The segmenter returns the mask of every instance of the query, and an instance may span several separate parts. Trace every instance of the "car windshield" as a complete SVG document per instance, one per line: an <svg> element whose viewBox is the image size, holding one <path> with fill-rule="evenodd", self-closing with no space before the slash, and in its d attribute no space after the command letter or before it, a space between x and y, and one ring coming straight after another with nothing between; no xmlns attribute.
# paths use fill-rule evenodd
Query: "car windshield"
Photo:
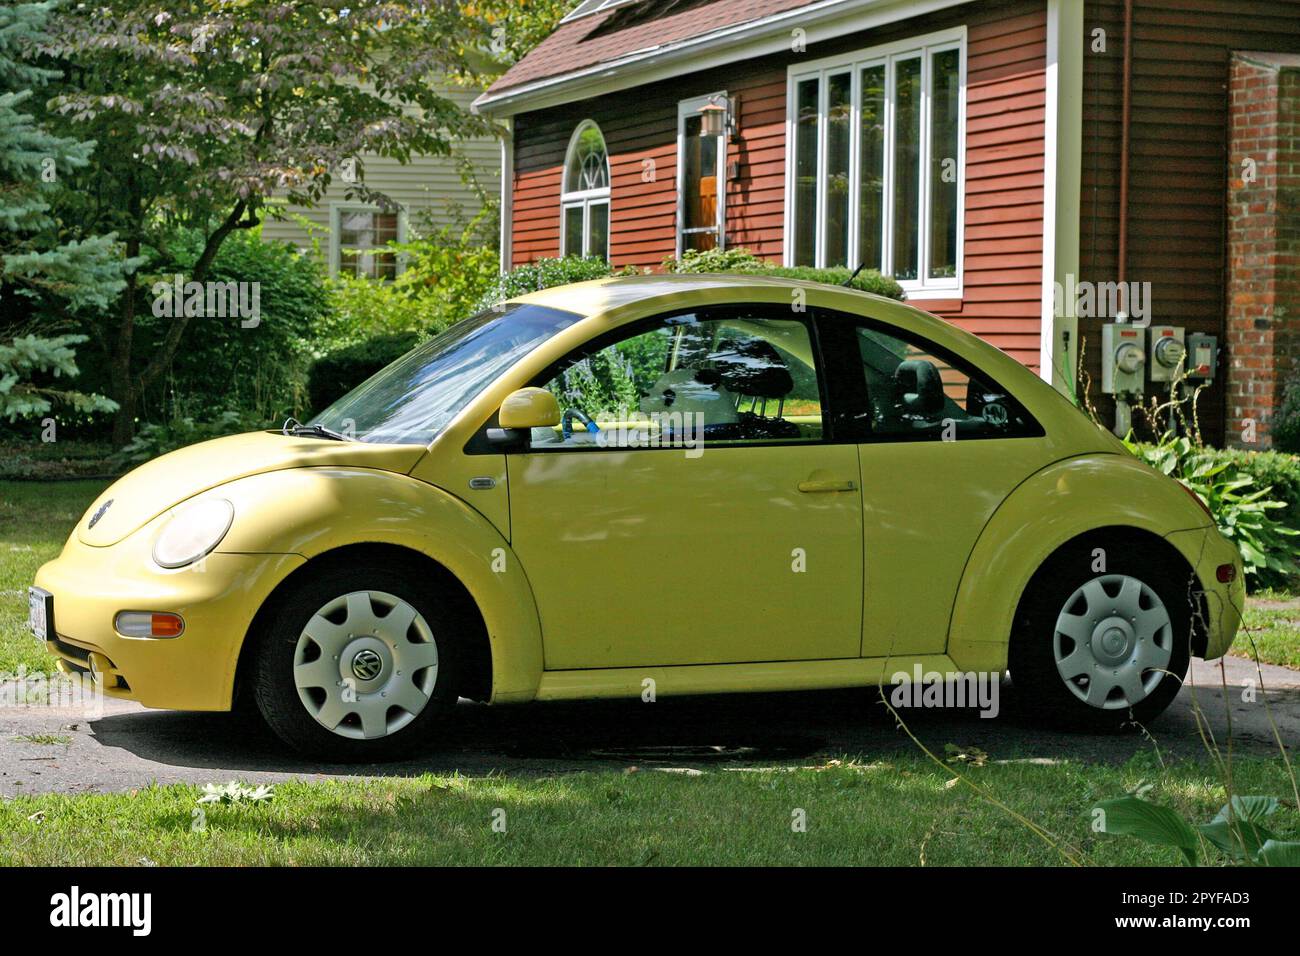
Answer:
<svg viewBox="0 0 1300 956"><path fill-rule="evenodd" d="M483 311L456 324L382 369L308 422L359 440L374 443L428 444L471 401L495 379L548 338L582 318L579 314L535 305L512 303Z"/></svg>

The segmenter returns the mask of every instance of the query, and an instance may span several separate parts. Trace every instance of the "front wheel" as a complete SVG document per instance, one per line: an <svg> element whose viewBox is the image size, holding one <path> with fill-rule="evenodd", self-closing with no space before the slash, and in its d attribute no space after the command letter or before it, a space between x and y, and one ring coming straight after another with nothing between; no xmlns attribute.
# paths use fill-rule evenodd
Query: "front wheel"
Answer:
<svg viewBox="0 0 1300 956"><path fill-rule="evenodd" d="M1176 696L1189 666L1192 620L1188 577L1163 555L1127 545L1070 546L1052 557L1033 579L1018 616L1009 654L1012 680L1018 694L1033 715L1059 725L1091 730L1115 730L1133 722L1144 724L1164 711Z"/></svg>
<svg viewBox="0 0 1300 956"><path fill-rule="evenodd" d="M399 570L376 567L326 569L291 593L272 616L271 623L261 637L254 663L254 698L263 717L277 735L298 750L321 757L344 760L392 759L429 741L435 722L455 703L459 667L456 652L457 627L454 614L431 601L414 576Z"/></svg>

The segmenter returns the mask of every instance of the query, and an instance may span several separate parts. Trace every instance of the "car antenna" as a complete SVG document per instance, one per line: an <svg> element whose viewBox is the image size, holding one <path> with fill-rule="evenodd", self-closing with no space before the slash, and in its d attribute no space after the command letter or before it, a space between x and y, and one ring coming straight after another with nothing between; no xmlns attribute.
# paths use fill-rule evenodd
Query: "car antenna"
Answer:
<svg viewBox="0 0 1300 956"><path fill-rule="evenodd" d="M865 259L850 275L845 281L840 284L844 287L850 287L854 279L862 272L866 265Z"/></svg>

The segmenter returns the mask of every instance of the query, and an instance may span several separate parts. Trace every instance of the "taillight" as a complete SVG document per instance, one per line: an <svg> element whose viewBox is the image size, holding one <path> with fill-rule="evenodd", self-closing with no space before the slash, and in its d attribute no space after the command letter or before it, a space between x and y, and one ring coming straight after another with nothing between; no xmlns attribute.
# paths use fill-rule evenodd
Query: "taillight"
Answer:
<svg viewBox="0 0 1300 956"><path fill-rule="evenodd" d="M1235 580L1236 574L1236 568L1234 564L1222 564L1216 567L1216 578L1218 582L1226 584Z"/></svg>

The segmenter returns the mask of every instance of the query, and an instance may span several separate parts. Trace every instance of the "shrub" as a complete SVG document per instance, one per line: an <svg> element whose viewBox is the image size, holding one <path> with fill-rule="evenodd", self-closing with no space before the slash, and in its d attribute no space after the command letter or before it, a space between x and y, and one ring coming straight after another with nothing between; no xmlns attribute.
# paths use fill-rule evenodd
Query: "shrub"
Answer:
<svg viewBox="0 0 1300 956"><path fill-rule="evenodd" d="M226 410L207 420L200 420L190 416L176 417L161 423L147 423L141 426L134 438L110 457L110 464L119 469L133 467L172 450L215 438L254 430L267 424L254 416L234 410Z"/></svg>
<svg viewBox="0 0 1300 956"><path fill-rule="evenodd" d="M593 257L585 258L570 256L561 258L545 258L517 267L509 272L498 276L488 287L476 305L474 311L479 311L511 298L531 292L562 285L619 275L633 275L639 272L633 267L615 269L602 259Z"/></svg>
<svg viewBox="0 0 1300 956"><path fill-rule="evenodd" d="M1133 453L1160 472L1182 482L1205 502L1221 532L1236 545L1243 561L1248 583L1253 591L1267 587L1287 586L1300 571L1295 555L1294 539L1300 532L1286 525L1277 513L1288 508L1285 502L1276 500L1273 487L1259 483L1248 473L1237 455L1194 445L1188 438L1167 431L1156 445L1126 444Z"/></svg>
<svg viewBox="0 0 1300 956"><path fill-rule="evenodd" d="M319 412L356 386L413 348L423 338L419 332L401 332L374 337L367 341L333 351L313 363L308 374L307 390L312 412Z"/></svg>
<svg viewBox="0 0 1300 956"><path fill-rule="evenodd" d="M802 266L787 267L772 265L743 248L721 250L687 251L679 258L667 258L663 264L665 271L680 273L715 273L736 272L842 285L848 280L853 271L844 267L817 268ZM904 298L904 292L896 281L873 270L864 269L852 280L851 288L900 300Z"/></svg>
<svg viewBox="0 0 1300 956"><path fill-rule="evenodd" d="M263 242L257 230L232 234L222 246L209 273L208 281L258 283L258 323L246 328L238 317L192 319L169 370L148 397L157 421L174 422L190 417L213 419L217 411L230 409L240 417L269 424L300 410L305 400L305 372L312 356L311 345L330 307L320 265L285 242ZM196 231L184 231L177 237L173 250L178 266L155 262L153 271L142 277L140 285L147 290L157 281L171 282L174 271L185 275L202 247L202 236ZM152 349L167 332L171 319L154 317L147 309L141 316L137 348Z"/></svg>
<svg viewBox="0 0 1300 956"><path fill-rule="evenodd" d="M1275 411L1269 427L1275 448L1280 451L1300 455L1300 369L1291 375L1286 384L1282 401Z"/></svg>
<svg viewBox="0 0 1300 956"><path fill-rule="evenodd" d="M473 313L479 300L497 278L499 260L494 239L486 234L492 222L490 208L464 226L447 226L430 235L407 242L391 244L403 266L393 281L341 276L329 281L334 313L319 338L319 356L345 346L359 344L376 335L389 335L406 332L435 333Z"/></svg>
<svg viewBox="0 0 1300 956"><path fill-rule="evenodd" d="M1271 496L1284 504L1286 509L1277 511L1275 516L1278 521L1291 527L1300 528L1300 457L1276 451L1254 451L1235 449L1220 450L1207 448L1202 451L1216 463L1223 462L1229 464L1230 470L1250 476L1258 487L1271 487Z"/></svg>

